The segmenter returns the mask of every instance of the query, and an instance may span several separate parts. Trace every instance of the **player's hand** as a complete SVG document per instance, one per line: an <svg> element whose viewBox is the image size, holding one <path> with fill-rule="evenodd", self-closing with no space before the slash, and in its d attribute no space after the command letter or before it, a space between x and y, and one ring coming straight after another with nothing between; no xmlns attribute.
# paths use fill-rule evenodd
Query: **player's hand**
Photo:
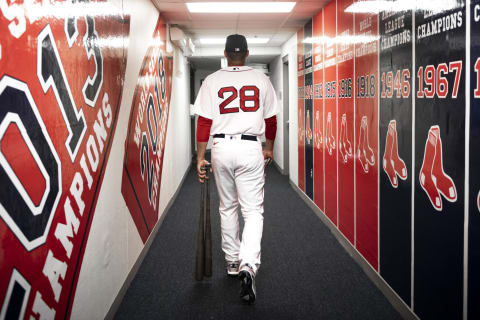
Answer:
<svg viewBox="0 0 480 320"><path fill-rule="evenodd" d="M273 150L269 150L265 149L264 151L263 149L263 154L266 166L267 166L271 163L272 163L274 158L273 154Z"/></svg>
<svg viewBox="0 0 480 320"><path fill-rule="evenodd" d="M207 160L203 159L199 159L198 161L197 159L197 172L198 178L200 183L204 183L205 178L206 179L209 179L209 177L205 169L205 166L210 166L210 167L209 171L212 172L212 169L209 162Z"/></svg>

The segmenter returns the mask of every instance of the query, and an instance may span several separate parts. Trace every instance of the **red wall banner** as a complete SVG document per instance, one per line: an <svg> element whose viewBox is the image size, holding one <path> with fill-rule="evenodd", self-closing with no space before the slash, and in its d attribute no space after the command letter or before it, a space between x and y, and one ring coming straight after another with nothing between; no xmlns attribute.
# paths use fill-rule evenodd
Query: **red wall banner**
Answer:
<svg viewBox="0 0 480 320"><path fill-rule="evenodd" d="M353 0L338 0L337 5L337 59L338 107L338 200L338 225L340 230L353 245L354 243L354 230L355 226L354 205L355 200L354 183L354 153L355 147L354 128L354 45L351 40L353 33L353 14L344 11L353 3Z"/></svg>
<svg viewBox="0 0 480 320"><path fill-rule="evenodd" d="M324 99L325 103L324 120L324 127L325 177L325 213L336 226L337 224L337 164L337 112L336 108L337 86L336 47L335 43L336 31L336 1L331 1L324 9L324 33L325 37L324 54L324 66L325 70L324 87Z"/></svg>
<svg viewBox="0 0 480 320"><path fill-rule="evenodd" d="M103 1L77 2L64 1L34 2L11 1L1 6L0 33L1 54L0 61L0 300L0 317L8 319L63 319L69 317L85 249L115 130L122 93L126 62L126 44L129 31L129 18L113 5Z"/></svg>
<svg viewBox="0 0 480 320"><path fill-rule="evenodd" d="M143 61L133 99L125 147L124 169L122 179L122 194L142 240L145 243L158 219L158 210L166 133L167 129L170 103L173 60L171 56L166 55L166 23L160 15L153 36L152 42Z"/></svg>
<svg viewBox="0 0 480 320"><path fill-rule="evenodd" d="M355 46L355 107L356 157L356 246L359 251L376 270L378 266L378 98L377 94L378 60L378 44L377 15L367 14L355 14L355 37L363 37L363 41L358 41Z"/></svg>

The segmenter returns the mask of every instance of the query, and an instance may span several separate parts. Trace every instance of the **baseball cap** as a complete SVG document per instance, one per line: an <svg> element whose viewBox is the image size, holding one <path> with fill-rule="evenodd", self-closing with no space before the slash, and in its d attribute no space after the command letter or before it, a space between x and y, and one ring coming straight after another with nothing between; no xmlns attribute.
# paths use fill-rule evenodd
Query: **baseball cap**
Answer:
<svg viewBox="0 0 480 320"><path fill-rule="evenodd" d="M234 35L229 35L226 40L225 49L225 51L230 52L246 52L248 49L247 41L245 37L242 35L236 34L232 34Z"/></svg>

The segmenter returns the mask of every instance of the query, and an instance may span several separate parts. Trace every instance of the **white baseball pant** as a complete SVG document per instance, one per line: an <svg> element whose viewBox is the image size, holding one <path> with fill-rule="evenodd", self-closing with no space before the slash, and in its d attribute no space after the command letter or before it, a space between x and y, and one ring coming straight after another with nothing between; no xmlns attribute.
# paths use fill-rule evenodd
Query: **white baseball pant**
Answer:
<svg viewBox="0 0 480 320"><path fill-rule="evenodd" d="M256 274L261 261L261 241L263 229L264 173L264 162L261 141L241 140L241 135L225 135L225 138L214 138L212 148L212 164L220 201L219 210L221 219L222 247L227 261L240 261L240 267L248 263ZM239 236L238 208L239 204L244 221L244 227L241 242Z"/></svg>

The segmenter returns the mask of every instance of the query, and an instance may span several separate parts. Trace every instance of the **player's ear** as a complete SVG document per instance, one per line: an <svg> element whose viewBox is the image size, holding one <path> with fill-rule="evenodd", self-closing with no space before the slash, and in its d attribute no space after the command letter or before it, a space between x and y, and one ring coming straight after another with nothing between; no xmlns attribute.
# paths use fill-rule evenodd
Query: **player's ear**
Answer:
<svg viewBox="0 0 480 320"><path fill-rule="evenodd" d="M245 60L249 55L249 50L247 50L245 54L245 58L244 56Z"/></svg>
<svg viewBox="0 0 480 320"><path fill-rule="evenodd" d="M227 59L228 57L226 50L224 50L224 55Z"/></svg>

